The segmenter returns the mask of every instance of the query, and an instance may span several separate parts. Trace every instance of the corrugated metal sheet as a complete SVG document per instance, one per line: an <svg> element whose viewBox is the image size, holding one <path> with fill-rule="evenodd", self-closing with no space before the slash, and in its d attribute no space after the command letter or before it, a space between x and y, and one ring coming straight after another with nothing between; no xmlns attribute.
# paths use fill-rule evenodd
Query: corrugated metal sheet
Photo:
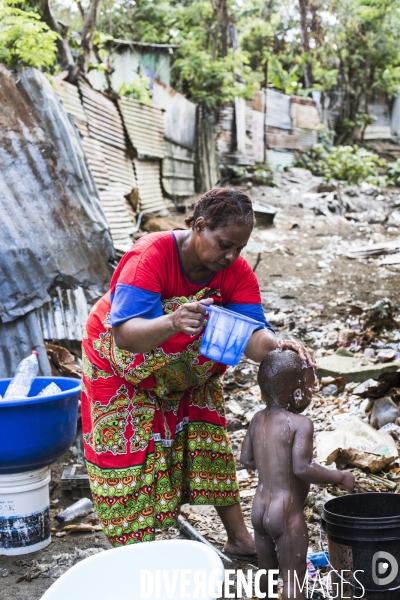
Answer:
<svg viewBox="0 0 400 600"><path fill-rule="evenodd" d="M79 86L79 90L82 96L83 105L87 118L88 127L90 136L104 143L125 151L126 149L125 135L122 120L115 104L101 93L93 89L84 81L80 79Z"/></svg>
<svg viewBox="0 0 400 600"><path fill-rule="evenodd" d="M148 44L115 39L113 43L114 47L111 55L114 71L111 76L112 88L118 92L123 84L131 84L138 77L138 73L146 73L152 80L155 76L166 85L170 85L170 68L173 49L178 47L176 46L163 44ZM93 87L97 90L105 90L107 86L105 75L100 70L93 69L88 74L88 79ZM90 60L95 63L98 62L94 54Z"/></svg>
<svg viewBox="0 0 400 600"><path fill-rule="evenodd" d="M253 99L253 109L256 111L263 113L265 112L265 105L264 107L265 99L265 90L261 90L263 91L255 92Z"/></svg>
<svg viewBox="0 0 400 600"><path fill-rule="evenodd" d="M290 113L292 120L292 124L294 128L314 130L319 130L321 122L318 110L314 101L309 98L307 98L296 96L291 96Z"/></svg>
<svg viewBox="0 0 400 600"><path fill-rule="evenodd" d="M9 322L41 306L50 299L48 290L58 283L69 287L80 286L92 289L100 294L107 288L110 275L107 252L111 249L105 242L107 232L104 228L104 216L96 222L91 218L96 212L96 204L91 202L91 197L78 193L72 175L66 168L61 156L44 127L36 110L28 102L26 91L22 96L5 66L0 66L0 104L2 108L0 115L0 208L2 217L0 223L0 298L0 316L3 323ZM74 153L77 146L62 137L66 123L71 124L61 104L54 101L52 114L49 120L54 119L59 130L60 137L56 142L72 155L70 165L81 166L81 172L76 174L80 188L90 188L90 181L85 180L85 171ZM57 97L49 84L44 95ZM75 142L80 141L76 133Z"/></svg>
<svg viewBox="0 0 400 600"><path fill-rule="evenodd" d="M254 158L255 162L260 163L264 163L265 158L264 153L265 152L264 145L264 130L265 114L257 110L253 109L252 114L252 139Z"/></svg>
<svg viewBox="0 0 400 600"><path fill-rule="evenodd" d="M389 139L392 137L391 128L390 126L382 126L372 125L368 126L364 134L364 139L367 140Z"/></svg>
<svg viewBox="0 0 400 600"><path fill-rule="evenodd" d="M139 189L140 210L147 210L155 212L167 209L166 208L166 204L161 191L161 180L160 165L159 161L150 161L135 159L134 162Z"/></svg>
<svg viewBox="0 0 400 600"><path fill-rule="evenodd" d="M247 165L254 165L255 163L254 151L253 142L253 114L252 103L248 102L246 106L246 126L245 149L245 161Z"/></svg>
<svg viewBox="0 0 400 600"><path fill-rule="evenodd" d="M235 115L236 137L236 147L238 152L243 155L246 155L246 114L246 103L243 98L235 97L234 101Z"/></svg>
<svg viewBox="0 0 400 600"><path fill-rule="evenodd" d="M219 179L217 148L217 126L214 111L207 111L200 105L197 111L196 121L197 141L196 164L196 191L202 193L210 189L216 185Z"/></svg>
<svg viewBox="0 0 400 600"><path fill-rule="evenodd" d="M244 153L239 152L237 145L237 136L235 110L234 106L225 106L219 112L217 143L218 162L225 164L247 165L253 163L252 158L248 158L247 151L246 128L247 126L246 109L243 113L242 133Z"/></svg>
<svg viewBox="0 0 400 600"><path fill-rule="evenodd" d="M153 85L153 92L152 101L155 106L164 110L164 137L171 142L190 149L194 151L196 142L196 105L172 88L156 80Z"/></svg>
<svg viewBox="0 0 400 600"><path fill-rule="evenodd" d="M283 129L292 129L292 124L290 112L290 105L291 97L270 89L266 89L266 125Z"/></svg>
<svg viewBox="0 0 400 600"><path fill-rule="evenodd" d="M84 327L89 311L84 291L81 287L74 290L57 288L52 293L52 299L39 309L32 311L10 323L0 324L0 365L2 376L7 377L13 376L20 360L30 354L31 349L36 349L39 353L39 375L51 376L51 369L43 340L64 340L81 341Z"/></svg>
<svg viewBox="0 0 400 600"><path fill-rule="evenodd" d="M307 129L303 129L298 132L300 139L300 152L306 152L314 147L318 140L318 132L314 130Z"/></svg>
<svg viewBox="0 0 400 600"><path fill-rule="evenodd" d="M87 118L80 99L79 92L77 87L65 81L60 80L55 77L53 81L56 91L66 111L70 113L73 117L74 122L81 136L88 136Z"/></svg>
<svg viewBox="0 0 400 600"><path fill-rule="evenodd" d="M301 150L301 141L299 133L297 132L270 127L267 127L266 142L267 140L267 147L271 149L280 150L286 149L289 150Z"/></svg>
<svg viewBox="0 0 400 600"><path fill-rule="evenodd" d="M218 159L221 164L253 165L255 164L252 136L253 120L253 109L242 99L235 98L235 107L230 106L226 106L222 108L219 115L217 145Z"/></svg>
<svg viewBox="0 0 400 600"><path fill-rule="evenodd" d="M236 156L235 149L235 138L236 134L235 130L234 113L234 108L231 106L226 106L220 109L218 125L217 150L219 161L223 163L235 163L238 157Z"/></svg>
<svg viewBox="0 0 400 600"><path fill-rule="evenodd" d="M268 165L273 169L279 170L283 170L284 168L293 166L295 159L295 154L292 152L288 152L284 151L280 152L273 150L266 150L266 160Z"/></svg>
<svg viewBox="0 0 400 600"><path fill-rule="evenodd" d="M125 197L126 189L120 184L115 183L110 185L104 190L100 190L100 197L104 211L107 217L112 233L114 244L117 249L124 252L128 250L133 243L131 236L135 229L132 213L128 210L127 201Z"/></svg>
<svg viewBox="0 0 400 600"><path fill-rule="evenodd" d="M81 341L85 324L89 313L89 310L84 291L81 287L74 290L57 288L54 293L50 302L46 304L38 310L38 316L43 336L45 340L72 340Z"/></svg>
<svg viewBox="0 0 400 600"><path fill-rule="evenodd" d="M39 375L51 376L51 369L45 348L43 336L37 311L33 310L25 315L11 322L0 324L0 364L1 376L5 378L13 376L20 361L25 357L29 355L32 349L39 351Z"/></svg>
<svg viewBox="0 0 400 600"><path fill-rule="evenodd" d="M132 207L125 197L138 187L131 158L128 153L123 123L117 107L113 102L102 94L90 88L85 82L81 81L79 88L82 94L82 100L88 124L89 137L83 137L83 143L90 168L96 181L102 206L111 230L114 245L121 252L127 251L132 244L131 236L135 228L135 215Z"/></svg>
<svg viewBox="0 0 400 600"><path fill-rule="evenodd" d="M102 144L97 140L88 136L84 136L82 139L82 143L87 159L89 167L92 173L98 189L99 191L108 187L110 181ZM119 151L114 148L110 147L111 153Z"/></svg>
<svg viewBox="0 0 400 600"><path fill-rule="evenodd" d="M189 197L195 194L195 176L194 172L195 160L195 153L189 149L165 140L164 145L166 158L162 160L162 184L166 193L174 199L180 197Z"/></svg>
<svg viewBox="0 0 400 600"><path fill-rule="evenodd" d="M392 135L390 113L389 107L385 98L380 103L370 104L368 107L369 114L375 117L376 121L371 125L367 127L364 135L364 139L390 139ZM394 108L396 101L395 99Z"/></svg>
<svg viewBox="0 0 400 600"><path fill-rule="evenodd" d="M398 137L400 136L400 91L399 89L393 103L391 119L391 132L393 136Z"/></svg>
<svg viewBox="0 0 400 600"><path fill-rule="evenodd" d="M90 231L95 232L102 237L102 245L106 252L107 260L113 260L115 256L108 224L103 212L93 176L88 166L80 137L64 110L56 94L45 77L40 72L31 68L22 71L20 76L22 85L39 114L44 127L56 146L68 173L68 189L72 196L78 197L82 215L80 223ZM83 108L80 113L75 102L80 97L75 95L73 105L75 112L78 113L82 122ZM110 271L106 269L105 281L107 281Z"/></svg>
<svg viewBox="0 0 400 600"><path fill-rule="evenodd" d="M163 142L164 134L163 111L155 106L146 105L136 100L123 97L119 99L119 106L132 144L139 156L155 158L164 158L164 153Z"/></svg>
<svg viewBox="0 0 400 600"><path fill-rule="evenodd" d="M312 130L304 129L294 131L282 130L276 128L268 127L267 130L267 147L274 150L289 150L303 152L310 150L317 142L318 135L316 131Z"/></svg>

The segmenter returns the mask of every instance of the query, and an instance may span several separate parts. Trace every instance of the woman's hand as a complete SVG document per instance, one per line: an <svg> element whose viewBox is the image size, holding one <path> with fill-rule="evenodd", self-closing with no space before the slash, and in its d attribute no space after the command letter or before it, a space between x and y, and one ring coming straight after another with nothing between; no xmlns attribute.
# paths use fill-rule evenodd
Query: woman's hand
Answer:
<svg viewBox="0 0 400 600"><path fill-rule="evenodd" d="M316 368L316 364L315 360L310 352L301 344L295 341L291 340L278 340L278 347L284 350L291 350L299 354L300 358L308 363L311 367Z"/></svg>
<svg viewBox="0 0 400 600"><path fill-rule="evenodd" d="M207 313L205 306L209 306L213 303L213 299L210 298L196 302L192 302L181 305L171 316L173 327L176 333L181 332L193 336L199 334L203 329L205 317Z"/></svg>
<svg viewBox="0 0 400 600"><path fill-rule="evenodd" d="M291 350L299 354L300 358L308 363L311 367L315 368L316 364L312 355L298 342L291 340L280 340L268 329L265 328L255 331L252 335L246 348L245 353L247 357L256 362L260 363L266 354L278 348L285 350Z"/></svg>

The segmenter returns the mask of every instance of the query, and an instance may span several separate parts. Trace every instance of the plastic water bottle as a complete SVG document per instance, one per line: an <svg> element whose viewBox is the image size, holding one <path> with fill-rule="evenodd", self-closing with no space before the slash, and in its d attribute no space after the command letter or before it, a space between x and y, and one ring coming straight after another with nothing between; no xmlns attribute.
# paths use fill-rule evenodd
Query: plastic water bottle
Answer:
<svg viewBox="0 0 400 600"><path fill-rule="evenodd" d="M32 350L31 355L23 359L19 364L13 379L11 381L4 395L4 400L19 399L27 397L33 382L38 373L39 366L37 358L39 354L36 350Z"/></svg>
<svg viewBox="0 0 400 600"><path fill-rule="evenodd" d="M40 391L37 395L39 397L43 397L58 394L62 392L61 388L54 382L52 382Z"/></svg>
<svg viewBox="0 0 400 600"><path fill-rule="evenodd" d="M85 516L93 510L93 503L90 499L86 498L82 498L67 508L55 518L60 523L71 521L77 517L81 516Z"/></svg>

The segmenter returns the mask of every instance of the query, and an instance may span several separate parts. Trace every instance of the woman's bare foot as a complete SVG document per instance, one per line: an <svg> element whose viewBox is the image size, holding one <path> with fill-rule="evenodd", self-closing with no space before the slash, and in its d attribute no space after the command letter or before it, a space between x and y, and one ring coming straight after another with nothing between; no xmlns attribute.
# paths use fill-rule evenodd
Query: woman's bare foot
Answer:
<svg viewBox="0 0 400 600"><path fill-rule="evenodd" d="M246 527L241 509L240 504L236 504L229 506L215 507L227 531L228 539L224 547L224 551L232 555L249 556L253 556L257 555L254 539L249 532Z"/></svg>

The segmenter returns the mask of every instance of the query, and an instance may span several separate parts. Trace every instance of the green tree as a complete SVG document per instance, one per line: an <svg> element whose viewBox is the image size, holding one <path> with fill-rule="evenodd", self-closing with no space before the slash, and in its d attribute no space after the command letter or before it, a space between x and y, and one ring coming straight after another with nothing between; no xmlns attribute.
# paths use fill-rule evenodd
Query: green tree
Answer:
<svg viewBox="0 0 400 600"><path fill-rule="evenodd" d="M4 63L11 69L15 69L21 64L41 68L49 68L54 64L57 54L57 47L56 42L59 36L54 32L40 19L40 15L25 6L23 1L0 0L0 61Z"/></svg>

